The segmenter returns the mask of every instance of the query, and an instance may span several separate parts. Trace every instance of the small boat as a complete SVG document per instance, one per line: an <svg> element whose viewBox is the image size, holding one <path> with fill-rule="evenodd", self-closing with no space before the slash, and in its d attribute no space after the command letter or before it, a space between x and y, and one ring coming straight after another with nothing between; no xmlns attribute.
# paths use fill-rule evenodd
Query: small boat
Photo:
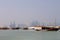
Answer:
<svg viewBox="0 0 60 40"><path fill-rule="evenodd" d="M56 32L60 32L60 28L59 30Z"/></svg>
<svg viewBox="0 0 60 40"><path fill-rule="evenodd" d="M36 31L41 31L37 29L36 29Z"/></svg>
<svg viewBox="0 0 60 40"><path fill-rule="evenodd" d="M19 30L21 28L17 27L15 28L10 28L13 30Z"/></svg>
<svg viewBox="0 0 60 40"><path fill-rule="evenodd" d="M24 28L22 29L24 30L28 30L28 28L26 27Z"/></svg>
<svg viewBox="0 0 60 40"><path fill-rule="evenodd" d="M41 31L39 29L35 29L37 31Z"/></svg>

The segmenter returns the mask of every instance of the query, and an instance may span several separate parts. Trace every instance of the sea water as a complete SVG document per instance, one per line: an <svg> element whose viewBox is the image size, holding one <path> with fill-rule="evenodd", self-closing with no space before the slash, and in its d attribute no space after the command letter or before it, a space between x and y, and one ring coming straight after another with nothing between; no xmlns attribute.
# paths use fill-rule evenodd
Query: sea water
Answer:
<svg viewBox="0 0 60 40"><path fill-rule="evenodd" d="M0 30L0 40L60 40L60 32L52 31L44 31L46 32L42 31L36 31L24 30Z"/></svg>

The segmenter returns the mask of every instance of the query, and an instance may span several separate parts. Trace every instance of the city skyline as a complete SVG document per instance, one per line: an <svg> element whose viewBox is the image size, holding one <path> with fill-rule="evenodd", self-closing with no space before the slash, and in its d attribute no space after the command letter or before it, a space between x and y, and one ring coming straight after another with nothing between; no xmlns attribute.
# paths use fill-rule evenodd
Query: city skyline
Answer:
<svg viewBox="0 0 60 40"><path fill-rule="evenodd" d="M9 25L9 23L15 21L17 25L18 24L25 24L29 25L31 22L36 21L36 20L40 22L40 24L44 23L45 24L51 24L49 23L54 24L55 22L55 17L56 19L56 24L59 25L60 25L60 17L59 19L60 15L60 0L0 0L0 26Z"/></svg>

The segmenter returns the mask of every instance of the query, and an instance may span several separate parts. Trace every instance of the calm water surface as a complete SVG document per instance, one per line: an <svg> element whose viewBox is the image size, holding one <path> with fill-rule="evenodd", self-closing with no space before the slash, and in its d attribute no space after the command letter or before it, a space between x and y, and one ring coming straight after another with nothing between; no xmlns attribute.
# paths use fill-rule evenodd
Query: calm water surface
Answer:
<svg viewBox="0 0 60 40"><path fill-rule="evenodd" d="M22 30L0 30L0 40L60 40L60 32L48 32L36 31L30 31L24 30L26 31Z"/></svg>

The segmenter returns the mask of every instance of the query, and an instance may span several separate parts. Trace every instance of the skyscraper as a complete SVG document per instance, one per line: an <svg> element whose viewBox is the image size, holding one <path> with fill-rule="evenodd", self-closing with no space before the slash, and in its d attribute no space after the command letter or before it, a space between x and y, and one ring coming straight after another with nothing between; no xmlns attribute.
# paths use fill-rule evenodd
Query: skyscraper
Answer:
<svg viewBox="0 0 60 40"><path fill-rule="evenodd" d="M16 26L15 20L14 22L10 22L10 26L9 24L10 27L15 28Z"/></svg>

